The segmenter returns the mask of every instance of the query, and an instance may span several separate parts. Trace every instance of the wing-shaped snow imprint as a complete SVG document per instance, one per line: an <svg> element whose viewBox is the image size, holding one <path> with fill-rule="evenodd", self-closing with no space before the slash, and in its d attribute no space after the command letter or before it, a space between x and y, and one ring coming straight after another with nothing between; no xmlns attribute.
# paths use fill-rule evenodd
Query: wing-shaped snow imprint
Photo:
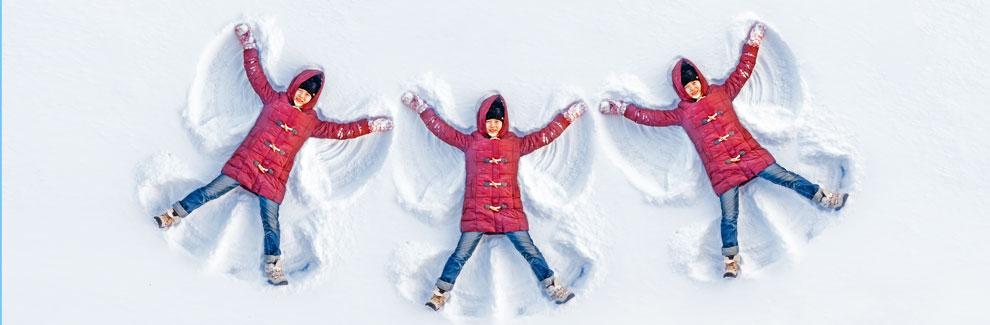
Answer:
<svg viewBox="0 0 990 325"><path fill-rule="evenodd" d="M602 127L598 128L605 152L635 187L641 191L649 202L660 205L694 201L697 196L706 192L709 183L700 161L689 139L680 127L653 127L636 124L622 117L601 118ZM676 96L673 91L669 92L670 98L662 99L655 97L644 83L634 75L610 75L606 81L603 97L629 101L651 108L674 109L673 101Z"/></svg>
<svg viewBox="0 0 990 325"><path fill-rule="evenodd" d="M800 76L796 59L784 40L774 28L768 28L754 73L733 103L742 122L777 159L779 164L824 187L845 192L853 191L855 185L854 166L851 150L841 139L817 126L808 124L805 117L817 114L814 106L809 104L806 87ZM710 185L693 147L679 127L655 128L638 126L624 119L604 119L608 125L604 137L614 162L621 167L631 182L653 202L661 205L681 201L703 204L718 204L718 199L690 200L697 195L711 195ZM739 238L744 277L758 277L764 268L777 262L799 255L802 246L835 220L836 213L822 210L792 191L759 178L745 185L740 192ZM720 215L714 215L710 221L677 230L670 248L674 267L693 279L707 281L719 280L722 270L720 248ZM606 96L652 105L659 102L637 78L628 76L611 76L606 83ZM740 51L740 34L745 36L753 20L747 19L736 22L729 35L727 55L735 61Z"/></svg>
<svg viewBox="0 0 990 325"><path fill-rule="evenodd" d="M580 295L587 294L598 282L601 251L599 210L586 200L593 175L590 169L593 152L592 119L584 116L549 145L526 156L520 161L520 182L525 210L530 219L532 237L558 278ZM492 318L507 319L557 308L543 293L528 264L504 236L485 236L458 278L456 288L442 314L453 319ZM395 181L404 207L412 213L425 217L425 222L450 226L442 229L457 229L463 196L465 171L463 153L433 137L413 113L399 114L400 125L417 125L397 135L398 159L394 159ZM456 244L459 233L443 233L444 242L439 244L409 243L395 250L390 272L400 294L412 303L421 304L427 300L443 267ZM441 117L465 133L472 132L478 103L473 101L468 105L455 105L448 84L428 74L410 88L435 105ZM524 109L525 104L509 100L514 132L521 135L540 129L577 97L574 90L561 90L548 101L543 109ZM437 180L423 183L422 179Z"/></svg>
<svg viewBox="0 0 990 325"><path fill-rule="evenodd" d="M391 134L384 133L343 141L311 138L300 150L287 185L287 192L279 213L284 267L295 288L305 287L305 283L319 277L344 251L338 248L350 240L349 230L354 213L353 198L365 189L367 182L381 167L391 143ZM234 23L222 29L204 52L189 95L188 104L182 115L189 132L203 154L195 157L180 158L170 154L159 154L140 164L136 176L139 200L149 216L159 213L190 192L207 183L219 174L219 168L241 142L260 112L261 104L245 76L240 48L232 32ZM263 238L258 197L238 187L220 198L205 204L164 235L168 243L202 259L206 269L263 285L262 255ZM283 45L274 22L261 20L254 28L262 54L263 63L275 89L282 89L273 76L291 74L292 70L281 70L273 64ZM390 115L380 99L372 99L350 108L333 110L333 119L348 121L370 116ZM202 170L192 169L183 159L215 161ZM325 98L317 105L328 106L330 98ZM329 110L317 108L322 114Z"/></svg>
<svg viewBox="0 0 990 325"><path fill-rule="evenodd" d="M465 170L463 153L457 149L444 143L423 126L422 120L414 113L403 107L402 112L396 114L396 140L396 148L403 148L396 152L397 158L392 160L393 174L399 201L404 208L421 217L429 224L449 224L459 221L461 202L463 197ZM448 84L435 78L431 73L426 73L409 90L414 91L435 108L439 116L463 133L471 133L474 123L458 123L462 121L473 121L476 110L470 108L457 106ZM403 106L396 97L396 106Z"/></svg>

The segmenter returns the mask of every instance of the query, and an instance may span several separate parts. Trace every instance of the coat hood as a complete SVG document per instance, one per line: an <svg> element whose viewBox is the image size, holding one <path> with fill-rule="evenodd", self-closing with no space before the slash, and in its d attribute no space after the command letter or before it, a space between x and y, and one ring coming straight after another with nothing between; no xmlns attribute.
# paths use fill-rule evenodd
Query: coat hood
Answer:
<svg viewBox="0 0 990 325"><path fill-rule="evenodd" d="M310 109L314 108L323 89L326 85L325 76L321 70L308 69L301 72L293 79L288 88L286 94L291 106L293 103L293 98L296 91L304 81L318 74L322 80L322 84L319 91L315 94L313 94L312 99L307 103L299 107L302 109Z"/></svg>
<svg viewBox="0 0 990 325"><path fill-rule="evenodd" d="M701 90L702 96L708 96L708 82L696 64L685 58L681 58L675 65L672 72L672 82L675 92L682 100L689 101L694 101L694 99L689 96L682 85L681 80L681 66L686 63L693 67L697 73L701 84Z"/></svg>
<svg viewBox="0 0 990 325"><path fill-rule="evenodd" d="M503 123L502 127L497 136L497 137L501 138L509 131L509 120L508 105L505 100L501 95L496 93L485 98L480 105L477 115L477 125L478 131L487 136L486 127L485 129L486 116L489 110L496 99L501 99L505 107Z"/></svg>

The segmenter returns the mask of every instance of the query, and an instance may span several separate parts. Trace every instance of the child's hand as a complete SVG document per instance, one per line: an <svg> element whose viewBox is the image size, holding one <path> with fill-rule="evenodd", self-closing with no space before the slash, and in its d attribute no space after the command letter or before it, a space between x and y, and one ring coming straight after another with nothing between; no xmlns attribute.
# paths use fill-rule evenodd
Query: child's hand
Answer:
<svg viewBox="0 0 990 325"><path fill-rule="evenodd" d="M602 114L613 115L623 115L629 103L611 99L603 99L599 107Z"/></svg>
<svg viewBox="0 0 990 325"><path fill-rule="evenodd" d="M368 121L368 126L372 133L383 132L392 129L394 124L390 118L386 117L381 117L377 118L373 118Z"/></svg>
<svg viewBox="0 0 990 325"><path fill-rule="evenodd" d="M765 34L766 25L761 22L757 21L752 27L749 34L749 38L747 44L751 46L760 47Z"/></svg>
<svg viewBox="0 0 990 325"><path fill-rule="evenodd" d="M582 101L578 100L570 104L567 108L563 114L566 120L572 122L582 115L587 109L587 105Z"/></svg>
<svg viewBox="0 0 990 325"><path fill-rule="evenodd" d="M235 26L235 32L240 42L244 50L256 48L256 43L252 33L249 26L244 23L242 23Z"/></svg>
<svg viewBox="0 0 990 325"><path fill-rule="evenodd" d="M430 106L425 101L414 93L407 91L402 95L401 99L402 103L414 111L418 114L420 114Z"/></svg>

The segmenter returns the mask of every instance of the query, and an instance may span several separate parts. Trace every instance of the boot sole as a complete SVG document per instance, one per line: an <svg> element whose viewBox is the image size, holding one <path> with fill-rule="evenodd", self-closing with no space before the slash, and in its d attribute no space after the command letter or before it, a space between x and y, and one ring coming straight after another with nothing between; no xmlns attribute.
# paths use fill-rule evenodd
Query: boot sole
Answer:
<svg viewBox="0 0 990 325"><path fill-rule="evenodd" d="M434 311L438 311L440 308L433 304L434 303L428 302L425 305L430 308Z"/></svg>
<svg viewBox="0 0 990 325"><path fill-rule="evenodd" d="M162 222L160 218L156 216L157 217L153 217L156 223L159 228L165 228L162 226Z"/></svg>
<svg viewBox="0 0 990 325"><path fill-rule="evenodd" d="M834 210L838 211L842 209L847 202L849 195L850 194L844 194L843 196L843 200L842 205L839 206Z"/></svg>
<svg viewBox="0 0 990 325"><path fill-rule="evenodd" d="M556 304L562 304L566 303L577 295L573 294L575 293L571 293L563 300L564 301L556 302Z"/></svg>
<svg viewBox="0 0 990 325"><path fill-rule="evenodd" d="M272 285L275 286L283 286L288 284L287 280L276 283L271 281L272 280L268 280L267 282Z"/></svg>

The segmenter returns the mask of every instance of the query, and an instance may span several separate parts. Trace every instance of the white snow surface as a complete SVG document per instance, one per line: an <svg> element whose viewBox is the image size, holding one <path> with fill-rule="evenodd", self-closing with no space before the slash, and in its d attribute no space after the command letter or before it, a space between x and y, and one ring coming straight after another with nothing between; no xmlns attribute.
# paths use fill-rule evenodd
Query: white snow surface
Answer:
<svg viewBox="0 0 990 325"><path fill-rule="evenodd" d="M2 322L7 324L132 323L155 324L356 323L365 324L502 323L772 323L776 324L989 323L990 317L980 309L990 298L983 276L990 268L979 248L990 225L986 217L990 124L989 96L990 4L980 1L906 1L790 3L776 1L464 2L249 1L85 2L17 0L2 3ZM750 24L758 18L768 26L755 71L734 104L744 124L784 167L828 188L851 193L849 204L839 212L821 210L793 192L758 178L742 188L739 233L743 272L736 280L721 279L719 205L695 150L680 127L652 128L590 109L554 142L521 159L519 178L533 238L560 280L578 295L572 302L556 306L544 295L528 265L504 236L486 236L462 271L448 306L437 314L423 305L457 241L465 175L463 154L434 137L398 97L410 89L434 104L440 116L462 132L473 132L479 100L496 90L507 99L512 131L523 134L542 128L571 101L581 99L594 109L605 96L670 109L676 101L669 74L677 58L690 57L711 82L721 83L736 64ZM161 232L150 218L214 177L253 124L262 105L247 82L233 26L240 21L252 24L270 82L280 91L304 67L322 68L328 77L317 109L323 120L346 121L375 116L392 116L395 129L346 141L310 139L299 153L280 212L282 246L289 287L266 285L261 265L262 235L257 197L241 188L200 208L173 229Z"/></svg>

